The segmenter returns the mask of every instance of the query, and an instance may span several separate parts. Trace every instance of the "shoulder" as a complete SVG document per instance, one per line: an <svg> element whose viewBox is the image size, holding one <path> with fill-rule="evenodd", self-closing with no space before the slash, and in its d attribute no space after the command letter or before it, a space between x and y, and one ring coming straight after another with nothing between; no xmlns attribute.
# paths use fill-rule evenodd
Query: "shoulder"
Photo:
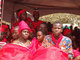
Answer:
<svg viewBox="0 0 80 60"><path fill-rule="evenodd" d="M38 20L39 22L43 22L44 21Z"/></svg>
<svg viewBox="0 0 80 60"><path fill-rule="evenodd" d="M31 18L29 17L27 17L28 21L32 22Z"/></svg>
<svg viewBox="0 0 80 60"><path fill-rule="evenodd" d="M50 35L46 35L45 38L45 40L49 42L52 41L52 36Z"/></svg>
<svg viewBox="0 0 80 60"><path fill-rule="evenodd" d="M46 35L45 38L47 38L47 39L52 37L50 36L52 35Z"/></svg>
<svg viewBox="0 0 80 60"><path fill-rule="evenodd" d="M69 37L63 36L63 37L62 41L66 41L67 43L71 43L72 41Z"/></svg>
<svg viewBox="0 0 80 60"><path fill-rule="evenodd" d="M12 44L16 44L19 43L19 40L16 40L12 42Z"/></svg>

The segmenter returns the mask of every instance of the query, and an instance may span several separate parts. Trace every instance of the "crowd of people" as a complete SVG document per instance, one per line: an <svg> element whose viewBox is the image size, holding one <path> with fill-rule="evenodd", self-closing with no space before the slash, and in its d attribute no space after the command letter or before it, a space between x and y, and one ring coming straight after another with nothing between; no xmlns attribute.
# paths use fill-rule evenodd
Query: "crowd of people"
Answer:
<svg viewBox="0 0 80 60"><path fill-rule="evenodd" d="M8 25L4 25L0 26L0 60L56 60L54 59L59 60L80 60L80 29L76 27L75 27L74 31L71 25L69 30L68 26L66 26L65 26L64 30L63 27L62 22L58 21L57 21L52 24L49 23L51 22L45 23L47 22L41 21L39 19L39 11L36 11L36 9L33 13L34 21L33 21L28 17L27 16L26 10L25 9L23 10L24 9L19 9L17 12L17 17L18 17L17 21L13 24L11 30Z"/></svg>

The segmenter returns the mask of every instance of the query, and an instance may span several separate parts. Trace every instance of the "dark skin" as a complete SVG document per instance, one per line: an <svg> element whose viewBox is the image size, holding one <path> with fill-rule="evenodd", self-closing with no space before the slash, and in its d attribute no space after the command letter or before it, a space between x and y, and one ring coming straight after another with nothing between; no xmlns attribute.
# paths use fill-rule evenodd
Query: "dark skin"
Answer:
<svg viewBox="0 0 80 60"><path fill-rule="evenodd" d="M46 33L46 36L48 34L48 30L46 25L44 24L40 24L39 30L41 30Z"/></svg>
<svg viewBox="0 0 80 60"><path fill-rule="evenodd" d="M61 35L62 30L63 32L62 25L60 23L57 23L53 24L52 30L53 34L53 36L54 36L57 41ZM72 60L71 57L68 56L68 60Z"/></svg>
<svg viewBox="0 0 80 60"><path fill-rule="evenodd" d="M34 18L34 22L37 22L39 18L39 13L35 13L33 16Z"/></svg>
<svg viewBox="0 0 80 60"><path fill-rule="evenodd" d="M14 40L15 40L19 38L19 31L16 27L13 31L12 36Z"/></svg>
<svg viewBox="0 0 80 60"><path fill-rule="evenodd" d="M63 32L62 25L59 23L55 23L57 24L53 24L52 31L53 32L53 36L54 36L57 41L61 35L62 30Z"/></svg>
<svg viewBox="0 0 80 60"><path fill-rule="evenodd" d="M29 39L29 35L30 35L29 31L26 29L25 29L21 31L21 34L19 40L23 42L24 43Z"/></svg>
<svg viewBox="0 0 80 60"><path fill-rule="evenodd" d="M20 21L22 20L26 21L27 17L27 13L25 12L24 12L20 15L20 19L19 17Z"/></svg>
<svg viewBox="0 0 80 60"><path fill-rule="evenodd" d="M38 31L37 34L37 39L40 40L38 41L42 43L44 39L45 35L40 31Z"/></svg>
<svg viewBox="0 0 80 60"><path fill-rule="evenodd" d="M30 38L32 40L34 35L34 31L32 30L31 29Z"/></svg>

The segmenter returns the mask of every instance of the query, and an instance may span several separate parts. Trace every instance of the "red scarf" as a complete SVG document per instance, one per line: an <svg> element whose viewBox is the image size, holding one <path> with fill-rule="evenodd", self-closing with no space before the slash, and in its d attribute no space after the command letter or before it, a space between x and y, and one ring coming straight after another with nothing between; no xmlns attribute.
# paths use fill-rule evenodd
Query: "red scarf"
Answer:
<svg viewBox="0 0 80 60"><path fill-rule="evenodd" d="M59 48L59 44L61 41L63 37L62 33L61 35L57 41L56 43L56 40L53 35L52 33L52 40L55 44L55 47Z"/></svg>
<svg viewBox="0 0 80 60"><path fill-rule="evenodd" d="M2 41L2 42L6 42L7 40L5 37Z"/></svg>

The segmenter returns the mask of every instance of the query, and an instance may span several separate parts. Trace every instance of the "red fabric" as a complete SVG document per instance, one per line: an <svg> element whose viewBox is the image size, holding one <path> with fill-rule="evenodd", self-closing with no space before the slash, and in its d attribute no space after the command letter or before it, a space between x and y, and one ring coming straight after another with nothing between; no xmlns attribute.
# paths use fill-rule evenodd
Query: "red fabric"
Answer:
<svg viewBox="0 0 80 60"><path fill-rule="evenodd" d="M26 22L28 25L33 21L28 17L27 16ZM19 21L18 21L13 24L14 27L19 25Z"/></svg>
<svg viewBox="0 0 80 60"><path fill-rule="evenodd" d="M5 32L5 28L4 27L0 27L1 28L1 32Z"/></svg>
<svg viewBox="0 0 80 60"><path fill-rule="evenodd" d="M68 60L68 54L67 54L59 49L55 47L52 47L48 48L42 48L36 51L33 55L33 60Z"/></svg>
<svg viewBox="0 0 80 60"><path fill-rule="evenodd" d="M28 29L30 34L31 30L29 26L28 26L26 22L22 21L19 23L19 32L20 34L22 30L27 29Z"/></svg>
<svg viewBox="0 0 80 60"><path fill-rule="evenodd" d="M32 55L36 50L36 46L38 41L37 42L36 37L34 37L31 42L31 43L28 47L31 51Z"/></svg>
<svg viewBox="0 0 80 60"><path fill-rule="evenodd" d="M75 51L73 48L73 53L74 57L80 56L80 53L78 47Z"/></svg>
<svg viewBox="0 0 80 60"><path fill-rule="evenodd" d="M30 19L28 16L26 22L29 26L30 24L31 23L32 23L31 17Z"/></svg>
<svg viewBox="0 0 80 60"><path fill-rule="evenodd" d="M62 33L61 35L57 41L56 43L56 40L53 35L53 32L52 34L52 39L55 44L55 47L59 48L59 44L63 37Z"/></svg>
<svg viewBox="0 0 80 60"><path fill-rule="evenodd" d="M14 26L12 26L11 33L13 33Z"/></svg>
<svg viewBox="0 0 80 60"><path fill-rule="evenodd" d="M35 35L36 33L35 29L31 29L34 33Z"/></svg>
<svg viewBox="0 0 80 60"><path fill-rule="evenodd" d="M30 28L37 29L38 30L41 23L43 23L43 21L38 20L38 22L32 22L32 27Z"/></svg>
<svg viewBox="0 0 80 60"><path fill-rule="evenodd" d="M9 27L6 25L2 25L2 27L7 28Z"/></svg>
<svg viewBox="0 0 80 60"><path fill-rule="evenodd" d="M36 38L35 36L32 40L30 45L29 48L31 51L33 55L34 51L35 53L37 49L41 47L42 43L39 42Z"/></svg>
<svg viewBox="0 0 80 60"><path fill-rule="evenodd" d="M5 37L2 41L2 42L6 42L7 40Z"/></svg>
<svg viewBox="0 0 80 60"><path fill-rule="evenodd" d="M11 44L7 44L4 46L3 47L0 51L0 60L31 60L31 56L32 57L30 52L27 48L17 45Z"/></svg>
<svg viewBox="0 0 80 60"><path fill-rule="evenodd" d="M40 12L38 11L34 11L33 14L34 15Z"/></svg>
<svg viewBox="0 0 80 60"><path fill-rule="evenodd" d="M63 34L66 35L71 32L71 30L67 28L67 29L64 30Z"/></svg>
<svg viewBox="0 0 80 60"><path fill-rule="evenodd" d="M23 12L26 12L25 8L24 10L21 10L18 14L18 21L20 16Z"/></svg>

